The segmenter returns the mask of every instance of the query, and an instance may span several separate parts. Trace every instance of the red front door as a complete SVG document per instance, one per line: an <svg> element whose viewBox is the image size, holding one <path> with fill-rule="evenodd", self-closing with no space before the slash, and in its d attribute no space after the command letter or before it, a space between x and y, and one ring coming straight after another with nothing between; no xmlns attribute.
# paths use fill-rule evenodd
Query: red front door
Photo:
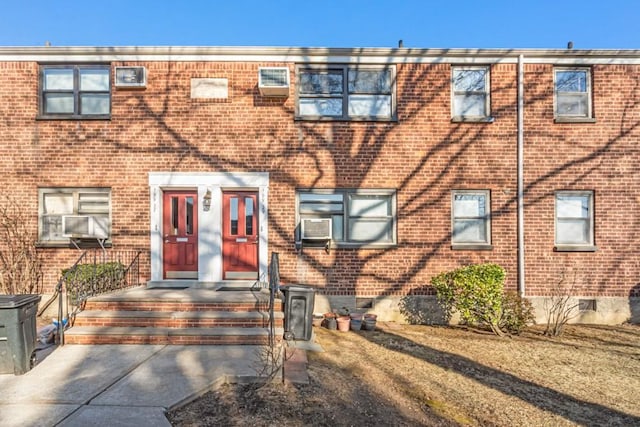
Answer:
<svg viewBox="0 0 640 427"><path fill-rule="evenodd" d="M163 267L165 279L198 279L198 274L197 194L193 191L165 191L163 197Z"/></svg>
<svg viewBox="0 0 640 427"><path fill-rule="evenodd" d="M257 209L258 194L254 192L238 191L240 192L223 192L223 279L237 279L254 280L258 278L258 253L259 239Z"/></svg>

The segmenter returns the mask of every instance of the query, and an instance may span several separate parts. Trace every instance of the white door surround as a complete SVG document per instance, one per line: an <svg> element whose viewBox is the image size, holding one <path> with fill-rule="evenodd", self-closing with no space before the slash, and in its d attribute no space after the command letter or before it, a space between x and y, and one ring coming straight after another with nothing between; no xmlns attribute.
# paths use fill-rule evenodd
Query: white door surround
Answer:
<svg viewBox="0 0 640 427"><path fill-rule="evenodd" d="M150 240L151 281L163 281L162 246L163 242L162 229L162 192L166 189L176 190L181 189L198 190L198 282L222 282L222 192L226 189L258 191L259 262L259 281L266 281L268 269L268 198L269 174L265 172L230 172L226 173L216 172L149 172L150 200ZM203 197L210 191L211 205L209 210L204 210Z"/></svg>

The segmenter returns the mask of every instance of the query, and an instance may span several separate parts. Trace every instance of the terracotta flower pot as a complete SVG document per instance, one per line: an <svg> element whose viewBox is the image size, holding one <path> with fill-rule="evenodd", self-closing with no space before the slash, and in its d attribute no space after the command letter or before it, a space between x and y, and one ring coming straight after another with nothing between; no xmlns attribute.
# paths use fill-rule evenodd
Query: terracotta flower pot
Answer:
<svg viewBox="0 0 640 427"><path fill-rule="evenodd" d="M337 329L340 331L344 332L349 331L351 319L347 316L341 316L337 318Z"/></svg>

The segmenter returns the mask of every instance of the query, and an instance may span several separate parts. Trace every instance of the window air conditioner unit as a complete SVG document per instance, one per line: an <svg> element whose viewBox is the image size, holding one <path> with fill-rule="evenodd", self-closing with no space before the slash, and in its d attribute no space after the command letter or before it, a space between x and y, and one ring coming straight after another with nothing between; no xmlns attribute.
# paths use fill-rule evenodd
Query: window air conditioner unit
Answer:
<svg viewBox="0 0 640 427"><path fill-rule="evenodd" d="M115 83L116 87L123 87L142 88L146 87L147 79L145 66L115 66Z"/></svg>
<svg viewBox="0 0 640 427"><path fill-rule="evenodd" d="M289 93L290 80L289 75L289 69L285 67L259 67L259 77L258 88L261 95L267 97L288 97Z"/></svg>
<svg viewBox="0 0 640 427"><path fill-rule="evenodd" d="M301 232L302 240L332 240L332 220L329 218L324 218L320 219L316 218L309 218L301 220Z"/></svg>
<svg viewBox="0 0 640 427"><path fill-rule="evenodd" d="M62 219L63 237L82 238L89 238L104 239L108 238L108 232L107 227L95 218L95 217L87 215L64 215Z"/></svg>

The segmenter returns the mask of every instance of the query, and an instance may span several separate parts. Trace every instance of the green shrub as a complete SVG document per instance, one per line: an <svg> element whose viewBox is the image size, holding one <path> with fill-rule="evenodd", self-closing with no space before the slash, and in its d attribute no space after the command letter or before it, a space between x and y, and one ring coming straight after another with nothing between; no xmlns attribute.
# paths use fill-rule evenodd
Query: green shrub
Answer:
<svg viewBox="0 0 640 427"><path fill-rule="evenodd" d="M81 264L69 269L63 269L62 274L64 278L65 287L73 305L77 305L83 302L87 297L111 290L116 289L124 278L125 272L125 266L119 262L108 262L99 264Z"/></svg>
<svg viewBox="0 0 640 427"><path fill-rule="evenodd" d="M516 335L520 334L526 326L534 321L533 307L530 301L519 296L516 292L509 291L504 293L502 300L502 311L499 323L501 330Z"/></svg>
<svg viewBox="0 0 640 427"><path fill-rule="evenodd" d="M449 321L454 311L458 311L463 322L470 325L476 325L489 327L496 334L501 336L505 334L500 327L502 312L503 291L505 272L501 266L494 264L483 264L463 267L450 272L446 272L432 278L431 283L435 290L438 299Z"/></svg>

